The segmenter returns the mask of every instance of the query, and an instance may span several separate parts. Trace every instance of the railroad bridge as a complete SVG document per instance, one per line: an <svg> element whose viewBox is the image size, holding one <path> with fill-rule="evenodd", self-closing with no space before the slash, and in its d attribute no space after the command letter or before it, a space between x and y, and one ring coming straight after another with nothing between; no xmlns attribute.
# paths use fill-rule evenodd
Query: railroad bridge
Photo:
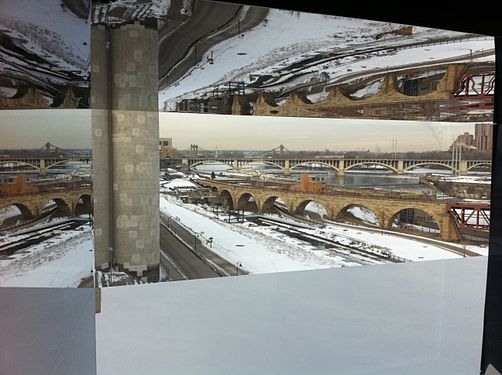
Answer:
<svg viewBox="0 0 502 375"><path fill-rule="evenodd" d="M454 175L465 175L471 170L477 167L484 166L491 166L491 160L433 160L411 159L354 159L332 158L312 158L308 159L292 158L224 158L202 157L190 157L181 159L173 159L181 162L182 166L189 168L193 168L199 165L209 162L218 162L226 164L231 168L238 170L249 166L250 164L259 162L282 169L283 173L287 176L292 170L313 165L330 168L335 171L338 176L343 176L346 171L363 167L381 167L391 171L397 174L402 174L415 168L422 166L439 166L448 168L452 171Z"/></svg>
<svg viewBox="0 0 502 375"><path fill-rule="evenodd" d="M2 208L13 205L19 209L24 218L36 218L41 214L44 207L52 201L69 216L75 216L78 212L80 206L85 207L90 213L92 206L91 199L92 187L80 187L76 188L63 188L55 189L33 193L29 193L0 197L0 208Z"/></svg>
<svg viewBox="0 0 502 375"><path fill-rule="evenodd" d="M285 204L289 212L293 214L301 214L310 202L316 202L325 208L327 217L332 220L339 218L351 207L363 207L373 212L378 220L379 226L384 229L391 229L394 220L401 211L408 209L419 209L430 215L439 227L441 239L449 241L456 241L460 239L460 235L455 224L455 220L450 212L448 203L424 196L410 196L389 192L349 191L313 192L293 191L284 186L266 186L260 187L245 183L233 184L211 180L201 180L200 184L212 188L213 192L217 193L224 205L233 209L244 209L259 212L268 212L272 210L275 201L279 200Z"/></svg>

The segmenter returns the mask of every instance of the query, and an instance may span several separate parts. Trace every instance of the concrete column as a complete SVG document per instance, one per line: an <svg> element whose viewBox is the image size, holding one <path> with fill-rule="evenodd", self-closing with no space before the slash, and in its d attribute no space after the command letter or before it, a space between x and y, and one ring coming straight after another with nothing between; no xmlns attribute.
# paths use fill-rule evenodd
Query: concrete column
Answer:
<svg viewBox="0 0 502 375"><path fill-rule="evenodd" d="M283 173L285 176L289 176L290 174L290 162L289 160L285 160L284 169Z"/></svg>
<svg viewBox="0 0 502 375"><path fill-rule="evenodd" d="M107 32L102 24L91 27L91 52L92 56L91 73L91 90L92 146L93 158L92 162L93 176L93 206L97 208L93 214L95 266L97 270L106 270L110 267L109 260L110 255L109 250L113 245L111 241L111 211L112 207L111 184L111 136L111 125L109 121L111 116L109 99L110 95L108 84L109 74L107 40Z"/></svg>
<svg viewBox="0 0 502 375"><path fill-rule="evenodd" d="M160 169L158 153L159 131L158 90L158 31L136 23L122 26L112 30L112 103L112 154L113 176L113 215L114 227L113 240L115 255L115 266L119 269L149 281L159 281L159 228L160 224L159 211L159 177Z"/></svg>
<svg viewBox="0 0 502 375"><path fill-rule="evenodd" d="M96 269L105 269L109 267L111 248L114 268L151 282L159 280L159 175L160 169L158 153L159 132L158 117L158 49L157 30L137 23L114 27L108 30L101 26L92 26L92 70L91 93L93 132L93 187L95 212L94 217Z"/></svg>
<svg viewBox="0 0 502 375"><path fill-rule="evenodd" d="M468 171L468 165L467 160L462 160L460 161L459 170L459 175L466 175Z"/></svg>
<svg viewBox="0 0 502 375"><path fill-rule="evenodd" d="M337 176L345 176L345 161L343 160L339 160L338 167Z"/></svg>
<svg viewBox="0 0 502 375"><path fill-rule="evenodd" d="M75 216L76 210L76 206L78 202L78 199L69 199L66 201L68 206L70 216L73 217Z"/></svg>
<svg viewBox="0 0 502 375"><path fill-rule="evenodd" d="M42 176L46 176L47 174L46 162L45 159L40 159L39 162L39 168L40 166L39 175Z"/></svg>
<svg viewBox="0 0 502 375"><path fill-rule="evenodd" d="M397 173L399 174L403 174L404 172L404 161L402 160L398 160L397 171L398 169Z"/></svg>
<svg viewBox="0 0 502 375"><path fill-rule="evenodd" d="M457 241L461 239L460 235L452 217L448 212L442 217L440 221L438 221L440 232L440 236L442 240L449 241Z"/></svg>

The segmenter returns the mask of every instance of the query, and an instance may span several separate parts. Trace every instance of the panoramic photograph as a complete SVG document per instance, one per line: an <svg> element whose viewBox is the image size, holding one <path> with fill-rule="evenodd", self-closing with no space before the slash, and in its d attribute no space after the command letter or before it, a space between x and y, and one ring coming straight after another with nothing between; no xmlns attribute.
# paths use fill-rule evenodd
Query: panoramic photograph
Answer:
<svg viewBox="0 0 502 375"><path fill-rule="evenodd" d="M4 22L11 30L6 34L2 72L3 128L6 134L2 146L2 284L44 286L46 281L28 273L46 275L45 269L79 269L72 280L48 278L51 286L106 286L324 268L404 262L486 255L490 214L490 187L494 74L494 41L490 37L421 27L223 3L199 2L197 7L174 1L139 7L130 2L96 3L87 10L75 3L57 5L58 28L32 13L24 20L21 7L5 8ZM46 40L31 35L44 26L54 38L69 44L60 50L48 49ZM63 88L82 95L64 110L57 98ZM34 43L43 55L21 69L14 55L33 54ZM218 16L193 28L204 7L218 9ZM78 246L81 259L75 257L74 231L85 238ZM78 25L83 33L64 33L63 25ZM89 269L88 253L95 255L95 269ZM118 45L117 51L106 51L109 42ZM165 22L175 13L177 22ZM119 47L130 43L130 52ZM84 109L90 101L93 110Z"/></svg>
<svg viewBox="0 0 502 375"><path fill-rule="evenodd" d="M20 0L0 5L0 287L95 288L97 363L101 374L124 374L139 370L129 362L141 363L141 350L126 361L119 360L119 345L147 345L153 336L159 345L168 334L165 329L151 333L164 323L159 311L169 311L182 300L163 298L169 290L184 290L187 295L200 278L217 294L225 295L224 278L234 280L233 288L263 274L266 278L302 274L306 285L319 274L290 271L340 269L340 281L362 268L375 275L389 271L406 273L414 265L436 267L434 261L444 261L442 271L466 258L487 259L490 223L495 77L495 41L489 36L426 27L205 0L88 0ZM133 320L139 335L119 344L123 321ZM158 374L158 362L151 360L140 371ZM440 323L434 317L423 330L430 333ZM173 358L173 370L184 368L182 361ZM181 327L173 336L184 337ZM149 354L160 359L161 350ZM211 296L199 294L197 302Z"/></svg>

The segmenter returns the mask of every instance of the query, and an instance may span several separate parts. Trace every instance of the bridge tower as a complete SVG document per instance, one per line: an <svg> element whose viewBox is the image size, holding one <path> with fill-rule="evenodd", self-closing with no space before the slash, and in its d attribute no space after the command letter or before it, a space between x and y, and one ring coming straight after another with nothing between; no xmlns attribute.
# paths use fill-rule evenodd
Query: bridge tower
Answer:
<svg viewBox="0 0 502 375"><path fill-rule="evenodd" d="M95 262L97 270L106 270L112 267L147 281L158 281L159 277L159 161L158 152L159 132L158 109L158 37L156 26L134 23L118 25L93 25L91 36L92 59L91 92L93 152L93 191L95 211L94 223L95 239Z"/></svg>
<svg viewBox="0 0 502 375"><path fill-rule="evenodd" d="M189 156L192 157L197 157L198 155L198 145L196 144L191 144L190 147L190 152Z"/></svg>

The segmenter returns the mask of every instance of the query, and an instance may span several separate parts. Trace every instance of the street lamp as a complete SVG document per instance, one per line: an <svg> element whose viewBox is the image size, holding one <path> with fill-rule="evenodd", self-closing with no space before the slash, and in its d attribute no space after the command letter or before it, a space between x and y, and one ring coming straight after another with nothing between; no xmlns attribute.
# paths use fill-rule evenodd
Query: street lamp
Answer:
<svg viewBox="0 0 502 375"><path fill-rule="evenodd" d="M209 237L207 241L207 242L210 246L212 248L213 237Z"/></svg>

